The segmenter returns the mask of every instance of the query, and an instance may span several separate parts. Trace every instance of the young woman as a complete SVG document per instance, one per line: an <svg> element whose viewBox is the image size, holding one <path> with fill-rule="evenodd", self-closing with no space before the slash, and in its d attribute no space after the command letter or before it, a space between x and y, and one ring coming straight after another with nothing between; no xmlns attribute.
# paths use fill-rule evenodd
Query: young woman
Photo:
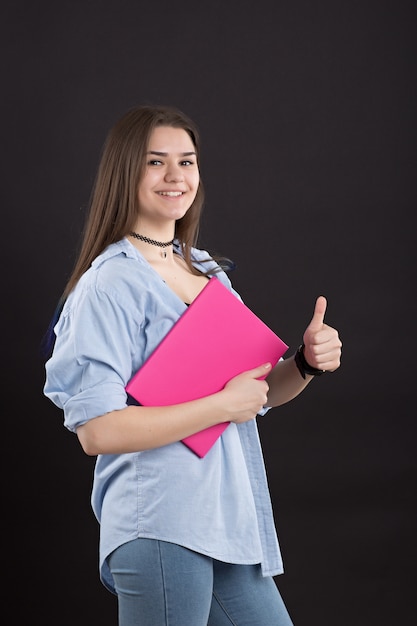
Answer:
<svg viewBox="0 0 417 626"><path fill-rule="evenodd" d="M47 361L44 394L63 410L65 426L77 435L85 454L97 456L92 493L92 507L100 525L100 574L103 584L118 597L119 626L288 626L292 623L272 577L283 571L255 417L296 397L318 373L335 370L340 366L341 344L337 331L324 323L326 300L320 295L296 356L280 360L273 369L266 362L231 379L222 390L204 398L171 406L140 407L126 394L125 385L214 274L237 297L222 262L196 247L203 200L203 188L199 170L199 136L195 124L182 112L170 107L139 106L123 116L109 133L99 165L79 256L54 317L50 356ZM197 457L180 440L211 425L226 421L231 423L204 458Z"/></svg>

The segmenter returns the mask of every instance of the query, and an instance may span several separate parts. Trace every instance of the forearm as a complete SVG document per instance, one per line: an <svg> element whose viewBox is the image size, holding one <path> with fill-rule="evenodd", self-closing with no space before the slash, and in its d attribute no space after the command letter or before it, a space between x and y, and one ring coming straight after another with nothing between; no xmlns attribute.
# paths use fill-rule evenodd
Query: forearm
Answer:
<svg viewBox="0 0 417 626"><path fill-rule="evenodd" d="M77 429L77 435L85 453L89 455L128 453L167 445L217 423L228 421L226 412L223 407L219 393L194 401L167 407L155 407L129 406L121 410L113 411L88 421Z"/></svg>
<svg viewBox="0 0 417 626"><path fill-rule="evenodd" d="M268 398L268 406L272 407L281 405L288 402L300 394L315 376L306 375L306 379L303 379L297 367L293 355L282 361L279 361L266 379L269 385Z"/></svg>

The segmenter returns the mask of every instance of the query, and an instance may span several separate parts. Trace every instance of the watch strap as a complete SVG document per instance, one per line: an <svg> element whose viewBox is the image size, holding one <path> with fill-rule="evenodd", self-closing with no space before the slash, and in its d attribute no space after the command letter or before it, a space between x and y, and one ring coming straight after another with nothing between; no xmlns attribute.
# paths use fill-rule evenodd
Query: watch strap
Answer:
<svg viewBox="0 0 417 626"><path fill-rule="evenodd" d="M303 342L298 348L294 356L294 359L298 369L303 379L306 379L306 374L314 376L319 376L323 374L326 370L323 370L311 367L306 360L304 354L304 350L305 346Z"/></svg>

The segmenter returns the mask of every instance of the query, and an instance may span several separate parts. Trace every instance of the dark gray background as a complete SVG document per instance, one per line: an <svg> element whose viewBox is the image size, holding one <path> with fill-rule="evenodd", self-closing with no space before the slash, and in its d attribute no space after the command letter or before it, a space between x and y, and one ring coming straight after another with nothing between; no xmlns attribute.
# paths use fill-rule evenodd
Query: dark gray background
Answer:
<svg viewBox="0 0 417 626"><path fill-rule="evenodd" d="M238 265L231 278L247 304L295 350L312 315L316 296L322 293L328 297L327 322L338 328L344 344L342 369L313 382L304 394L259 422L286 573L276 579L296 626L407 626L415 623L416 547L416 414L415 403L416 239L413 219L417 207L416 76L416 4L410 0L276 1L145 2L128 0L37 2L2 2L1 16L3 205L2 270L4 356L3 360L4 504L9 529L4 534L3 566L12 613L9 623L69 626L116 625L116 600L97 580L98 529L89 504L94 459L85 457L74 435L64 430L61 412L43 397L44 368L38 347L71 268L104 135L121 114L138 103L165 103L179 106L198 122L203 140L202 173L207 195L200 245L232 257Z"/></svg>

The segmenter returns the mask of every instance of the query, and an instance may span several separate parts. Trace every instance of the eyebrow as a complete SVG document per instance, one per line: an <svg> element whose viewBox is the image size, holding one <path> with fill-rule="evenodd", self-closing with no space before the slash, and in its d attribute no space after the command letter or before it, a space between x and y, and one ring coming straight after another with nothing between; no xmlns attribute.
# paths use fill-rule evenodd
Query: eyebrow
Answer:
<svg viewBox="0 0 417 626"><path fill-rule="evenodd" d="M160 156L167 157L169 153L157 151L151 151L153 150L149 151L148 150L147 154ZM196 152L192 151L188 152L184 152L179 154L179 156L185 157L188 156L192 156L192 155L196 156Z"/></svg>

